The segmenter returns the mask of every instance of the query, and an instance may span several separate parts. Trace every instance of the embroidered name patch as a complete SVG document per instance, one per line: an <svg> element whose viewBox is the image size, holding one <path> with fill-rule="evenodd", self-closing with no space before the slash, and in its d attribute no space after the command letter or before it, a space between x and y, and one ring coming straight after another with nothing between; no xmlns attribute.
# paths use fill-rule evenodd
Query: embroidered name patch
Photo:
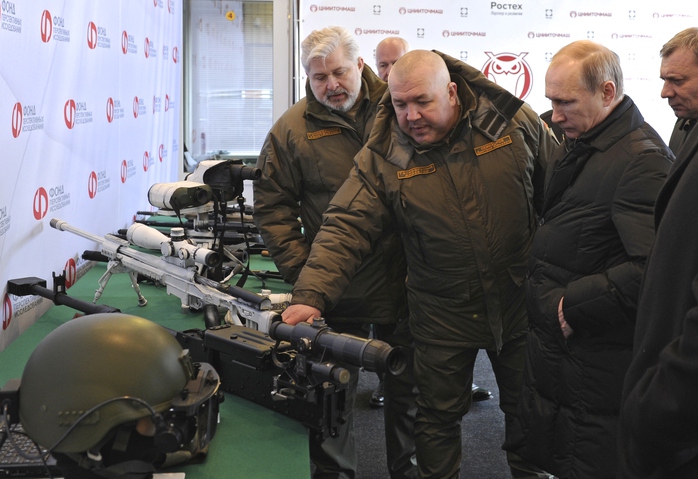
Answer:
<svg viewBox="0 0 698 479"><path fill-rule="evenodd" d="M325 129L313 132L308 132L306 137L310 140L315 140L323 137L336 135L341 134L341 128L331 128L329 129Z"/></svg>
<svg viewBox="0 0 698 479"><path fill-rule="evenodd" d="M489 153L499 148L512 144L511 137L508 135L493 142L488 143L484 145L476 147L474 150L476 155L479 156Z"/></svg>
<svg viewBox="0 0 698 479"><path fill-rule="evenodd" d="M422 175L434 173L436 170L434 163L427 166L419 167L412 168L408 170L402 170L397 172L397 177L401 180L411 178L418 175Z"/></svg>

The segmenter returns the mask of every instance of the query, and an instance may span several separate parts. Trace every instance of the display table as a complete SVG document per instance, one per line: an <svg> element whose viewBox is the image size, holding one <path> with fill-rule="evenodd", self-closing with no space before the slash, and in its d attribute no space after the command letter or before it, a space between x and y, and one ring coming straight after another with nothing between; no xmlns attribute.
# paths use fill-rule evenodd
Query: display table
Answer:
<svg viewBox="0 0 698 479"><path fill-rule="evenodd" d="M307 431L299 422L253 403L226 393L224 402L220 406L220 420L215 437L210 444L210 452L204 463L172 469L186 473L187 479L235 477L261 479L276 479L280 477L299 478L310 478L310 468ZM124 313L136 315L156 322L168 328L183 331L189 329L204 329L202 314L181 310L179 298L167 295L164 287L141 283L142 294L149 300L145 307L138 307L136 295L132 288L127 274L117 274L112 276L99 302L119 309ZM65 306L54 306L36 322L0 353L0 387L12 378L20 378L25 364L36 345L52 330L73 318L77 311ZM69 296L91 302L99 279L106 269L106 264L97 264L68 291ZM266 287L274 292L290 292L290 286L278 280L266 280ZM275 270L271 260L260 258L254 260L253 268ZM244 288L258 293L262 283L251 276ZM45 278L51 288L51 278Z"/></svg>

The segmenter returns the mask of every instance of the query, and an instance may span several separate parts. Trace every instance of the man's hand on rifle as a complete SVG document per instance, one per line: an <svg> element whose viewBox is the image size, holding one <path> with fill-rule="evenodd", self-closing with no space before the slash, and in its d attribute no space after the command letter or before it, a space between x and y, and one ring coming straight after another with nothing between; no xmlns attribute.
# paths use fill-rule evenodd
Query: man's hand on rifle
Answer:
<svg viewBox="0 0 698 479"><path fill-rule="evenodd" d="M283 321L291 325L295 325L301 322L311 322L315 318L321 317L321 311L314 307L302 304L294 304L291 305L283 311L282 316Z"/></svg>

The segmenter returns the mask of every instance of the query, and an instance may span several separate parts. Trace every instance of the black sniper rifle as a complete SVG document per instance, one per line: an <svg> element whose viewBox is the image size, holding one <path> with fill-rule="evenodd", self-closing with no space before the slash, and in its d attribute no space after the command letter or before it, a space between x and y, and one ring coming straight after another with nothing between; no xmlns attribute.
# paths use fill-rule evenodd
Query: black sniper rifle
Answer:
<svg viewBox="0 0 698 479"><path fill-rule="evenodd" d="M224 325L203 330L192 330L173 333L184 349L188 349L195 360L211 363L220 374L223 390L299 421L320 438L334 437L338 426L344 423L348 412L345 397L351 373L345 366L362 367L369 371L399 374L406 368L405 352L400 348L394 348L380 340L370 340L350 335L334 333L321 319L292 326L282 322L279 315L271 324L269 334L234 325Z"/></svg>
<svg viewBox="0 0 698 479"><path fill-rule="evenodd" d="M205 311L207 325L218 324L218 307L227 309L226 321L266 332L275 314L273 310L291 299L289 294L274 294L263 296L236 286L229 286L202 276L198 272L196 264L212 266L220 262L220 257L217 252L194 245L185 239L168 238L158 231L141 224L134 224L128 229L127 237L137 245L145 248L161 250L162 257L139 251L131 247L130 242L109 234L101 237L74 227L62 220L53 218L50 222L50 226L60 231L67 231L98 243L104 256L109 260L107 270L99 281L99 287L95 293L94 302L98 300L113 273L128 272L140 306L144 306L148 302L143 296L137 281L138 274L165 286L168 294L180 297L182 307Z"/></svg>

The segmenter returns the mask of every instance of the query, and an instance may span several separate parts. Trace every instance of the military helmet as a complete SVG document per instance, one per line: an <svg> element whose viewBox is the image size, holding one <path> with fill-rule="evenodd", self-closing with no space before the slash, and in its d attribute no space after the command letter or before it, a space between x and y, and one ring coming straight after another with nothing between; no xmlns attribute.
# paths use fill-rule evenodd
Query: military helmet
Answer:
<svg viewBox="0 0 698 479"><path fill-rule="evenodd" d="M144 401L157 413L167 410L172 399L178 395L191 377L183 361L183 351L177 340L162 327L148 320L131 315L116 313L106 313L86 316L74 319L60 326L44 338L32 353L24 369L20 386L19 416L27 435L43 446L49 448L59 441L80 416L92 408L112 399L126 396ZM140 401L124 399L106 403L81 421L55 448L56 452L71 453L84 452L98 445L111 429L122 424L152 415L152 411Z"/></svg>

